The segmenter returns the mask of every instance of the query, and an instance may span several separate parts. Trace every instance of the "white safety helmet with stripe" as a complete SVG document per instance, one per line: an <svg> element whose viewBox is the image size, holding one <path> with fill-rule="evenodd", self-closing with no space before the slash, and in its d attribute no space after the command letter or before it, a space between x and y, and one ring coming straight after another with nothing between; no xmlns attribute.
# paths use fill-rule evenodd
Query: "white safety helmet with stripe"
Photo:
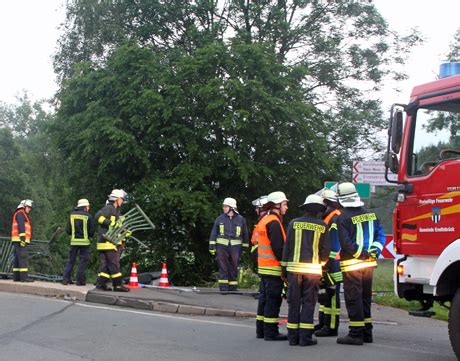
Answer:
<svg viewBox="0 0 460 361"><path fill-rule="evenodd" d="M111 193L108 197L109 201L114 201L119 198L125 199L127 195L127 194L124 190L120 189L113 189Z"/></svg>
<svg viewBox="0 0 460 361"><path fill-rule="evenodd" d="M252 205L257 208L262 208L267 202L267 198L269 198L265 195L263 196L262 196L253 201L252 200Z"/></svg>
<svg viewBox="0 0 460 361"><path fill-rule="evenodd" d="M22 200L17 207L17 209L22 208L28 207L33 208L33 201L29 199L24 199L26 200Z"/></svg>
<svg viewBox="0 0 460 361"><path fill-rule="evenodd" d="M284 193L285 192L278 191L277 191L270 193L267 197L267 204L271 203L274 204L279 204L285 201L289 201Z"/></svg>
<svg viewBox="0 0 460 361"><path fill-rule="evenodd" d="M226 198L225 198L222 204L231 207L229 208L237 209L237 201L233 198L228 197Z"/></svg>
<svg viewBox="0 0 460 361"><path fill-rule="evenodd" d="M88 200L86 199L79 199L77 203L77 208L90 206L90 204Z"/></svg>
<svg viewBox="0 0 460 361"><path fill-rule="evenodd" d="M303 204L298 207L308 211L318 212L323 212L326 208L322 197L316 194L311 194L306 197L306 198Z"/></svg>
<svg viewBox="0 0 460 361"><path fill-rule="evenodd" d="M325 189L321 194L321 197L325 200L327 200L333 202L338 202L337 193L329 189Z"/></svg>
<svg viewBox="0 0 460 361"><path fill-rule="evenodd" d="M364 205L358 193L354 184L350 182L345 182L343 183L339 183L337 187L337 192L339 203L344 207L360 207Z"/></svg>

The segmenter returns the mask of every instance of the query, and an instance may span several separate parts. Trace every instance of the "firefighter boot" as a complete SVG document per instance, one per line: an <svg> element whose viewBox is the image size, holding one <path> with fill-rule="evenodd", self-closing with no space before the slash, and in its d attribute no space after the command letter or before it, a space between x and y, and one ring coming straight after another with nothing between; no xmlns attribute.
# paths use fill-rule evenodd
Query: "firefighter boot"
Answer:
<svg viewBox="0 0 460 361"><path fill-rule="evenodd" d="M259 340L260 339L264 338L264 322L261 320L256 320L256 336Z"/></svg>
<svg viewBox="0 0 460 361"><path fill-rule="evenodd" d="M283 341L288 339L287 335L281 334L279 333L278 328L278 324L276 323L264 323L264 340L267 341Z"/></svg>
<svg viewBox="0 0 460 361"><path fill-rule="evenodd" d="M292 329L288 328L288 336L289 344L290 346L294 346L299 344L299 330L297 329Z"/></svg>
<svg viewBox="0 0 460 361"><path fill-rule="evenodd" d="M322 328L316 331L315 331L314 335L318 337L328 337L337 336L338 334L338 333L337 329L331 329L331 328L327 326L323 326Z"/></svg>
<svg viewBox="0 0 460 361"><path fill-rule="evenodd" d="M371 330L365 329L363 337L363 342L366 343L373 343L373 339L372 328Z"/></svg>
<svg viewBox="0 0 460 361"><path fill-rule="evenodd" d="M348 334L345 336L337 338L337 342L338 344L357 345L363 345L363 338L361 337L353 337Z"/></svg>
<svg viewBox="0 0 460 361"><path fill-rule="evenodd" d="M299 345L302 346L310 346L315 345L317 344L317 340L313 338L313 335L314 329L300 329L299 336Z"/></svg>

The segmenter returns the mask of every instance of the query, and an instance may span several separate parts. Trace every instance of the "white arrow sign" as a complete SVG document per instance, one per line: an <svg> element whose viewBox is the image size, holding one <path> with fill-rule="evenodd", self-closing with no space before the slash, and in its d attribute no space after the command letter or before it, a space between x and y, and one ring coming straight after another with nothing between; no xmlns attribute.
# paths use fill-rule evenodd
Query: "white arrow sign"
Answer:
<svg viewBox="0 0 460 361"><path fill-rule="evenodd" d="M369 184L378 186L379 185L392 185L394 186L395 184L387 182L383 173L381 174L375 174L369 173L371 174L361 173L357 173L353 174L353 182L358 183L369 183ZM389 176L390 180L395 180L396 182L397 176L398 175L390 173L389 172Z"/></svg>

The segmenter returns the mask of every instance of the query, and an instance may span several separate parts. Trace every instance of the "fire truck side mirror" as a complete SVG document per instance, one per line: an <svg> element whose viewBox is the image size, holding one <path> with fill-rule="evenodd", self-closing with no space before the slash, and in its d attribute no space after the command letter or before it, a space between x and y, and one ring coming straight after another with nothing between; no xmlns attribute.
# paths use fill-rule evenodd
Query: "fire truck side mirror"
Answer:
<svg viewBox="0 0 460 361"><path fill-rule="evenodd" d="M400 150L402 138L403 124L403 112L399 110L392 114L391 131L391 149L394 154L398 154Z"/></svg>
<svg viewBox="0 0 460 361"><path fill-rule="evenodd" d="M391 172L397 174L399 169L399 165L398 156L394 153L390 155L390 161L389 168Z"/></svg>

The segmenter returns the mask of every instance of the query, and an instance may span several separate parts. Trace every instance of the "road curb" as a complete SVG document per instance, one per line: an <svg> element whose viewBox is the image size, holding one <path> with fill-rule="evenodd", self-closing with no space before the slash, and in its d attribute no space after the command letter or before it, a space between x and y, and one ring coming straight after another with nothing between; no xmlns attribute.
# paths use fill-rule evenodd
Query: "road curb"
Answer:
<svg viewBox="0 0 460 361"><path fill-rule="evenodd" d="M69 300L82 301L86 301L87 292L87 288L82 288L75 286L70 286L65 289L63 289L58 286L53 286L53 284L48 283L44 286L45 283L40 281L32 283L13 282L12 280L0 280L0 292L18 293L42 296L59 298Z"/></svg>

